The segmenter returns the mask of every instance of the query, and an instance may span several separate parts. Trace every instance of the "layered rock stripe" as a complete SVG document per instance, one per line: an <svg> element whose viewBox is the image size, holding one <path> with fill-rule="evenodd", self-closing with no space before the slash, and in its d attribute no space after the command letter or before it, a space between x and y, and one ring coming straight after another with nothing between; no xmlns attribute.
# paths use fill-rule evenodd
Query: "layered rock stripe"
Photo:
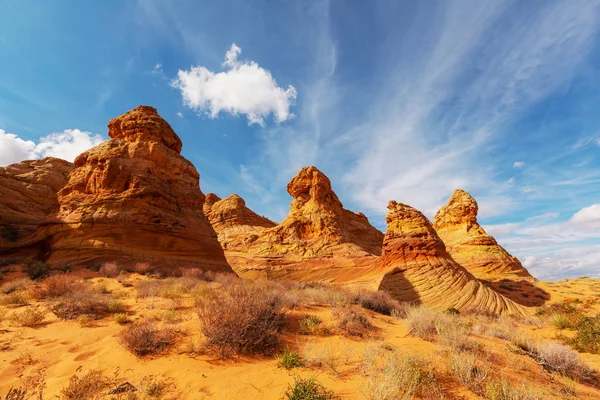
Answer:
<svg viewBox="0 0 600 400"><path fill-rule="evenodd" d="M215 232L202 211L205 198L199 187L199 175L192 163L181 156L182 142L167 122L158 115L156 109L148 106L140 106L108 122L108 134L111 139L77 156L67 183L58 193L59 209L55 217L42 222L41 235L49 239L51 251L48 260L53 263L79 264L114 260L126 264L142 261L166 268L175 267L190 267L231 272Z"/></svg>
<svg viewBox="0 0 600 400"><path fill-rule="evenodd" d="M534 279L522 265L518 259L510 254L490 235L477 222L478 205L474 198L465 191L458 189L452 195L447 205L442 207L435 215L434 228L446 246L447 250L455 261L465 268L479 279L494 281L505 279Z"/></svg>
<svg viewBox="0 0 600 400"><path fill-rule="evenodd" d="M393 297L401 301L422 304L443 309L453 307L460 310L473 309L499 314L508 314L523 315L527 313L524 308L484 285L451 257L429 220L419 211L407 205L390 201L386 218L388 225L384 240L381 261L382 267L386 270L378 289L389 292Z"/></svg>

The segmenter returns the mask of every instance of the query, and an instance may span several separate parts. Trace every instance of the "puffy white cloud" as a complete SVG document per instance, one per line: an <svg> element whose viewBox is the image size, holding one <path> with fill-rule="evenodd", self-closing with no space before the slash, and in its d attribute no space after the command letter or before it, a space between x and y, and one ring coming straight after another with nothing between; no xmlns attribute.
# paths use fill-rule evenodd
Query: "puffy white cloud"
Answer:
<svg viewBox="0 0 600 400"><path fill-rule="evenodd" d="M525 166L525 162L521 161L516 161L513 163L513 167L516 168L520 168Z"/></svg>
<svg viewBox="0 0 600 400"><path fill-rule="evenodd" d="M0 165L3 166L29 159L34 159L48 157L55 157L67 160L72 162L79 154L105 140L101 135L94 134L76 129L68 129L59 133L54 133L40 138L38 143L28 140L24 140L13 134L0 130Z"/></svg>
<svg viewBox="0 0 600 400"><path fill-rule="evenodd" d="M595 204L588 207L586 207L575 213L571 219L572 222L577 223L598 227L600 227L600 204Z"/></svg>
<svg viewBox="0 0 600 400"><path fill-rule="evenodd" d="M241 50L237 45L233 44L226 54L224 63L225 71L215 73L202 66L193 66L188 70L179 70L177 78L172 81L172 86L180 90L185 105L198 112L205 112L212 118L216 118L222 111L234 115L245 114L251 126L256 123L264 127L264 120L271 112L278 123L293 117L289 107L295 102L297 94L296 89L291 85L285 90L279 86L269 71L261 67L253 61L238 61Z"/></svg>

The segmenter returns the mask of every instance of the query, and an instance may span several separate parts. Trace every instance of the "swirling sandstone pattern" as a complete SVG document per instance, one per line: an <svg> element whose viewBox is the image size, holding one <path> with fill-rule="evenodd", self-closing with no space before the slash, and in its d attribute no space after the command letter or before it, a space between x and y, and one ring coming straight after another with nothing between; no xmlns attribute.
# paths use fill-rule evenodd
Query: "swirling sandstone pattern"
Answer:
<svg viewBox="0 0 600 400"><path fill-rule="evenodd" d="M388 225L384 240L381 264L387 271L380 283L379 289L387 291L398 300L425 304L437 308L477 309L498 314L525 314L524 308L485 286L451 258L430 222L421 212L407 205L391 201L388 206L389 210L386 217Z"/></svg>
<svg viewBox="0 0 600 400"><path fill-rule="evenodd" d="M68 182L58 194L59 210L55 218L45 222L45 229L51 239L51 262L78 264L99 261L115 260L124 264L142 261L166 268L182 266L231 272L215 233L202 212L204 196L199 187L199 175L193 165L180 155L182 142L167 122L160 117L153 107L140 106L108 122L110 139L78 156Z"/></svg>
<svg viewBox="0 0 600 400"><path fill-rule="evenodd" d="M25 161L0 168L0 255L19 248L23 256L27 251L23 252L23 246L32 246L39 223L58 210L57 192L66 184L69 174L73 168L73 164L60 159L48 157L40 160ZM32 248L30 250L34 256L38 249Z"/></svg>
<svg viewBox="0 0 600 400"><path fill-rule="evenodd" d="M491 236L477 223L478 204L466 191L458 189L452 195L447 205L441 208L436 214L434 221L434 227L438 234L445 244L448 251L457 262L478 278L493 281L504 279L534 279L515 256L511 255Z"/></svg>

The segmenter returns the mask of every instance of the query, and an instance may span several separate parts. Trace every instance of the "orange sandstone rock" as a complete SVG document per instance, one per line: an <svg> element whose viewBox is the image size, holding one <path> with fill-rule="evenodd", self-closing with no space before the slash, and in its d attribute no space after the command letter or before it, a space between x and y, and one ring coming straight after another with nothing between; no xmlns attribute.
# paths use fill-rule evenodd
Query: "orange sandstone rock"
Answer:
<svg viewBox="0 0 600 400"><path fill-rule="evenodd" d="M59 210L55 217L45 222L44 227L51 242L50 262L73 263L105 262L111 260L126 264L142 261L166 268L183 266L231 272L213 229L202 212L205 197L199 186L199 174L191 163L180 155L182 142L167 122L160 117L154 107L140 106L108 122L110 140L85 152L76 158L68 183L58 193Z"/></svg>
<svg viewBox="0 0 600 400"><path fill-rule="evenodd" d="M419 211L407 205L391 201L388 206L389 210L386 217L388 225L384 240L381 262L386 271L378 288L389 292L392 296L401 301L420 303L439 308L475 309L500 314L504 313L522 315L526 313L524 308L485 286L466 270L452 259L446 250L444 244L427 218Z"/></svg>
<svg viewBox="0 0 600 400"><path fill-rule="evenodd" d="M466 191L458 189L452 195L447 205L441 208L436 214L434 221L434 227L445 244L448 251L456 261L479 279L494 281L505 279L534 279L515 256L511 255L491 236L477 223L478 204Z"/></svg>
<svg viewBox="0 0 600 400"><path fill-rule="evenodd" d="M35 255L36 249L23 249L23 246L31 246L32 239L36 232L39 223L58 210L57 192L66 184L69 174L73 168L73 164L60 159L48 157L40 160L33 160L25 161L0 168L0 254L18 249L21 252L17 255Z"/></svg>
<svg viewBox="0 0 600 400"><path fill-rule="evenodd" d="M276 223L266 218L255 213L247 207L244 200L236 194L234 194L222 200L212 193L208 195L204 205L204 210L218 236L219 241L225 250L246 249L251 242L255 241L264 230L276 226Z"/></svg>
<svg viewBox="0 0 600 400"><path fill-rule="evenodd" d="M283 277L302 280L314 280L318 279L331 282L349 279L358 275L358 271L348 270L372 265L381 253L383 234L370 224L366 216L346 210L332 189L330 180L314 166L303 168L290 182L287 187L288 192L293 198L288 215L279 225L266 229L244 249L238 245L233 253L227 250L226 254L233 268L240 274L251 277L256 276Z"/></svg>

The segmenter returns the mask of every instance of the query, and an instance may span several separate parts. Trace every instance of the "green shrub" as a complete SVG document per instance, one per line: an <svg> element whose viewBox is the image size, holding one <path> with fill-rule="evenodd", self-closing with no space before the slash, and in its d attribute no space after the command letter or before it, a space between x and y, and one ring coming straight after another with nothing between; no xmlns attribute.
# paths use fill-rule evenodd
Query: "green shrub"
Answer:
<svg viewBox="0 0 600 400"><path fill-rule="evenodd" d="M326 334L327 329L323 325L322 320L316 316L312 315L305 315L299 322L300 329L300 333L308 335L321 335Z"/></svg>
<svg viewBox="0 0 600 400"><path fill-rule="evenodd" d="M289 385L288 389L283 397L288 400L334 400L340 398L335 395L333 391L328 390L313 377L311 378L303 379L297 376L295 379L294 385Z"/></svg>
<svg viewBox="0 0 600 400"><path fill-rule="evenodd" d="M125 313L118 313L113 316L114 321L120 325L124 325L130 322L128 315Z"/></svg>
<svg viewBox="0 0 600 400"><path fill-rule="evenodd" d="M570 317L564 314L560 313L555 313L557 314L552 314L551 319L552 325L558 329L562 330L565 329L571 328L572 325L572 321Z"/></svg>
<svg viewBox="0 0 600 400"><path fill-rule="evenodd" d="M600 352L600 315L595 317L586 317L579 321L576 327L576 336L567 341L572 347L581 352L585 352L599 354Z"/></svg>
<svg viewBox="0 0 600 400"><path fill-rule="evenodd" d="M285 350L281 357L281 359L279 363L279 365L287 369L304 366L303 365L302 359L300 355L294 352L287 350Z"/></svg>

